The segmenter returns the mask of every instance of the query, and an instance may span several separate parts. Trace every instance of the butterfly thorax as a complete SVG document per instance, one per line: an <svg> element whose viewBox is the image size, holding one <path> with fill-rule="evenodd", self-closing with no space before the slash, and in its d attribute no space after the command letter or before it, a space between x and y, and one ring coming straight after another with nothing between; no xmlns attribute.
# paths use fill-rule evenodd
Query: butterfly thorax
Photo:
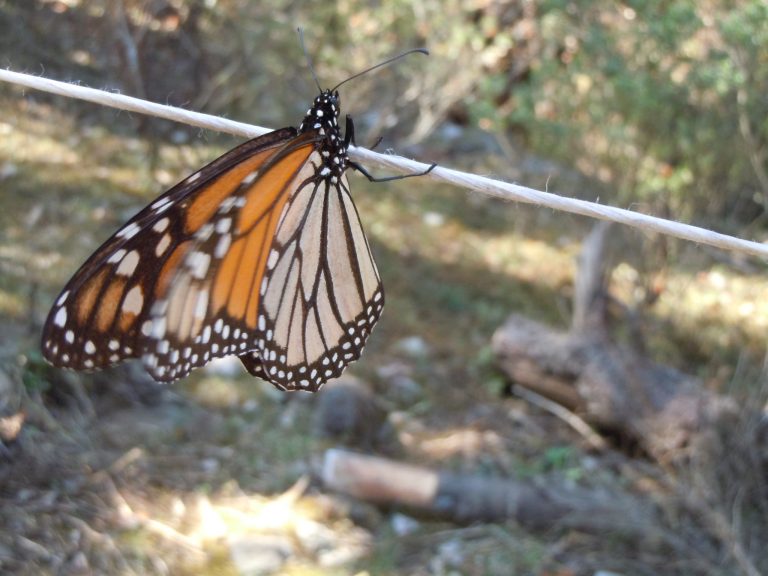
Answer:
<svg viewBox="0 0 768 576"><path fill-rule="evenodd" d="M300 133L312 131L317 131L322 140L319 150L323 162L320 175L328 178L339 177L346 170L348 158L347 153L347 144L342 136L338 123L340 113L339 98L339 93L328 90L324 90L315 99L312 106L308 111L299 128Z"/></svg>

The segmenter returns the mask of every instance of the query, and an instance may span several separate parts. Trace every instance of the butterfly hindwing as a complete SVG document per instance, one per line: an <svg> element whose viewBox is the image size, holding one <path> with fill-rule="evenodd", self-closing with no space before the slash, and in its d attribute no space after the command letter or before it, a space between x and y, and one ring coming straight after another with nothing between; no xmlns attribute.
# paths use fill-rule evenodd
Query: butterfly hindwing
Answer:
<svg viewBox="0 0 768 576"><path fill-rule="evenodd" d="M346 176L342 174L336 181L316 177L305 184L289 201L270 250L270 261L265 275L266 284L258 321L264 333L256 351L240 356L243 363L252 374L263 377L282 389L316 390L328 379L339 376L348 364L358 359L373 326L379 318L384 302L383 288L357 213L350 195Z"/></svg>

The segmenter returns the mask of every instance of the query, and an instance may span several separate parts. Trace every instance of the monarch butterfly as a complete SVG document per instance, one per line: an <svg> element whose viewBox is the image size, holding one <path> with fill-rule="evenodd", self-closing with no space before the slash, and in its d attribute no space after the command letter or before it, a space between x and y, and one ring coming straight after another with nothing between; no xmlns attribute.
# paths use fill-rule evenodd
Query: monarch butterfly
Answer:
<svg viewBox="0 0 768 576"><path fill-rule="evenodd" d="M146 369L156 381L171 382L216 358L236 354L250 373L265 379L280 389L316 391L326 380L339 376L348 364L358 359L384 305L383 287L350 192L346 171L350 166L375 181L367 171L348 158L347 149L354 140L354 125L347 115L345 136L339 129L339 85L360 75L420 49L401 54L351 77L329 90L321 90L298 128L279 129L238 146L178 183L128 221L82 265L55 301L43 328L42 347L45 358L55 366L79 370L102 368L130 358L142 358Z"/></svg>

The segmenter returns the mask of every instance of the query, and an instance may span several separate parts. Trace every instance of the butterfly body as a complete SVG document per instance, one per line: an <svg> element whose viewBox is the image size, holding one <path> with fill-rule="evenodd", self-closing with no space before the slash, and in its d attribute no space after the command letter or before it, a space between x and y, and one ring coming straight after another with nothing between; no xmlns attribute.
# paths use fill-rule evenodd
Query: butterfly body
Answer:
<svg viewBox="0 0 768 576"><path fill-rule="evenodd" d="M43 355L55 366L84 370L106 367L129 358L139 358L157 381L171 382L216 358L236 354L251 374L263 377L281 389L317 390L326 380L338 376L350 362L358 359L384 304L383 288L349 190L345 171L351 166L346 152L353 135L349 118L345 137L339 132L339 97L336 91L325 90L317 97L298 129L284 128L254 139L227 153L176 185L131 219L85 262L56 300L43 330Z"/></svg>

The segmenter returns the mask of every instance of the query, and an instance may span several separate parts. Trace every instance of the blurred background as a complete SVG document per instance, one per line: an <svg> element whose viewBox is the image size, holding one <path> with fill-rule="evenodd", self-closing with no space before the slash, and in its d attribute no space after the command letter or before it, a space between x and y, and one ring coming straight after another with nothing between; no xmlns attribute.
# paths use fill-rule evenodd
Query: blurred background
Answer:
<svg viewBox="0 0 768 576"><path fill-rule="evenodd" d="M89 254L136 211L183 177L240 142L237 138L2 84L0 106L0 572L11 574L381 574L524 574L558 576L633 574L757 575L768 572L768 465L765 369L768 279L764 261L617 227L585 244L595 222L576 216L500 201L419 178L382 185L351 174L354 195L387 291L387 306L361 360L318 395L284 394L242 372L238 363L219 362L168 388L151 383L138 362L93 374L67 373L45 365L39 349L40 330L54 297ZM342 108L356 119L357 142L421 160L698 225L757 241L768 239L768 6L763 0L642 2L483 0L304 1L190 0L0 0L0 66L274 128L298 124L316 92L295 29L303 25L309 53L324 89L395 53L424 45L432 56L414 56L343 86ZM388 466L416 463L454 497L417 504L348 496L328 467L329 449L342 447L373 456ZM515 350L509 327L526 326L527 346ZM577 278L595 280L585 293Z"/></svg>

